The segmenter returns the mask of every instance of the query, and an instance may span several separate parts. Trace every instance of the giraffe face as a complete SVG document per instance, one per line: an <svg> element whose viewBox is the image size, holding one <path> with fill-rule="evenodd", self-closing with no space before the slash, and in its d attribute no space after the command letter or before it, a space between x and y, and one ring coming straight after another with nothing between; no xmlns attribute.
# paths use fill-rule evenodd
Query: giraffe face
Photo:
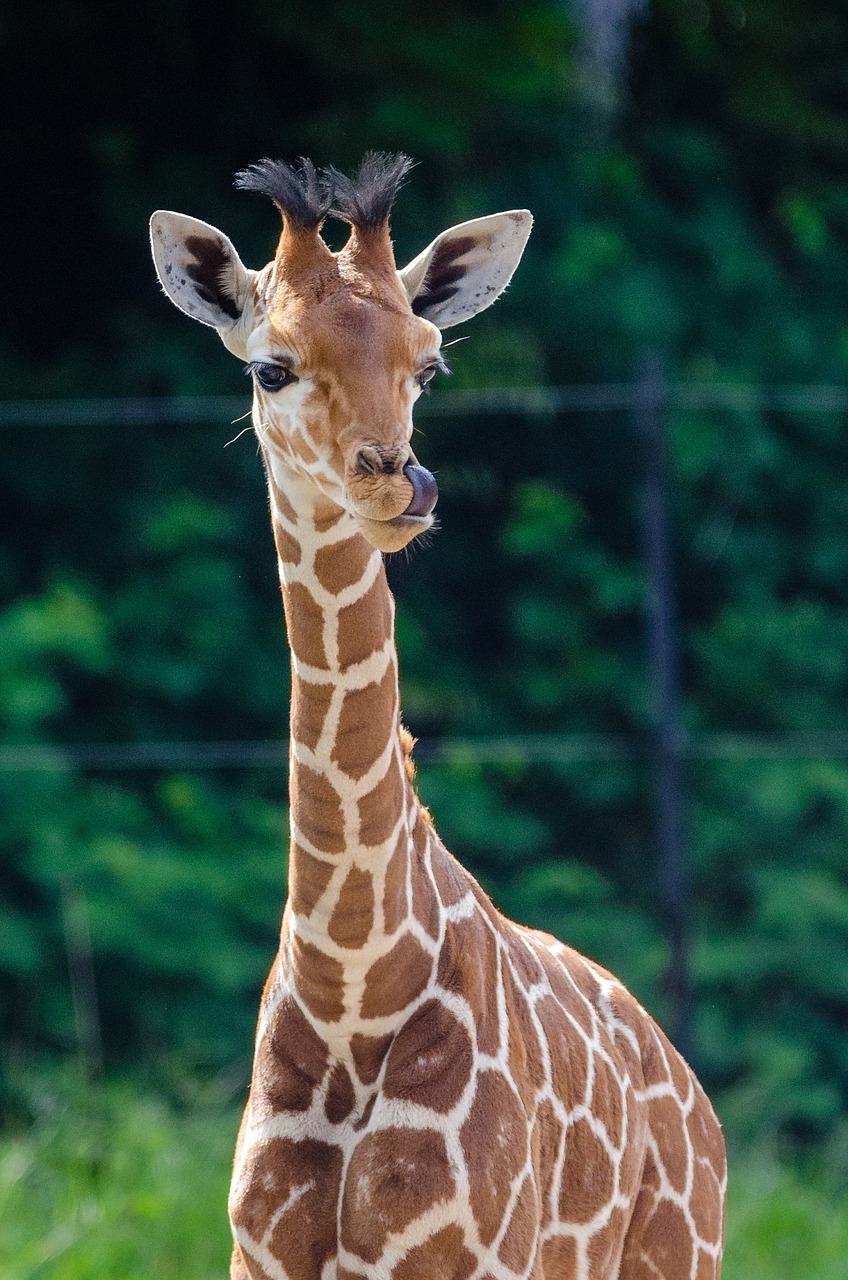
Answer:
<svg viewBox="0 0 848 1280"><path fill-rule="evenodd" d="M345 257L326 255L315 272L281 279L273 263L257 276L252 321L245 339L245 351L254 386L254 427L271 466L286 469L315 488L322 498L349 512L368 541L382 551L396 551L431 526L436 484L418 464L411 447L413 405L441 364L439 331L433 323L414 315L398 276L364 282Z"/></svg>
<svg viewBox="0 0 848 1280"><path fill-rule="evenodd" d="M393 194L410 163L406 158L372 155L367 156L355 181L332 169L320 174L305 160L299 172L280 162L264 161L239 177L242 186L269 194L283 215L283 233L273 262L257 273L245 268L227 237L209 225L180 214L160 211L151 218L151 242L159 279L169 297L188 315L216 329L228 349L245 363L254 380L254 425L268 463L282 492L306 494L308 505L346 510L371 545L385 552L398 550L431 525L436 496L436 481L417 461L410 447L413 404L440 366L440 329L464 321L490 305L506 287L519 261L533 222L528 211L511 211L463 223L442 233L401 272L396 267L387 223ZM319 231L327 214L343 218L352 226L349 241L339 254L331 252Z"/></svg>

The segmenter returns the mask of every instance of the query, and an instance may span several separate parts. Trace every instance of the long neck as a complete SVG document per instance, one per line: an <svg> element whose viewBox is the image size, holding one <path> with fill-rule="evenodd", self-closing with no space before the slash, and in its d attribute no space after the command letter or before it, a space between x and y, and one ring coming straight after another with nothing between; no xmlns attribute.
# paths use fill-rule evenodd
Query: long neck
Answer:
<svg viewBox="0 0 848 1280"><path fill-rule="evenodd" d="M406 774L400 728L397 661L394 636L394 608L381 557L358 532L351 516L329 504L316 504L305 487L283 482L269 469L271 502L292 664L290 775L291 837L287 923L292 971L303 1002L321 1022L344 1024L349 1030L388 1007L379 968L413 910L411 882L421 812ZM396 977L387 965L388 985Z"/></svg>

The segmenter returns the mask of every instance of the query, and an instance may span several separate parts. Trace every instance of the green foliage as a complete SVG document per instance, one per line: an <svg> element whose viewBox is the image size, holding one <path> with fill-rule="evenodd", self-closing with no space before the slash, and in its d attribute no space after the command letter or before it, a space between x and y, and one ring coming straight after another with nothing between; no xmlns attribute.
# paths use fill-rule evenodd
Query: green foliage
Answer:
<svg viewBox="0 0 848 1280"><path fill-rule="evenodd" d="M199 1101L177 1112L155 1096L139 1097L126 1085L94 1090L43 1085L29 1097L34 1119L26 1133L6 1133L0 1141L0 1270L7 1280L133 1280L154 1275L175 1280L226 1274L230 1246L226 1217L226 1196L237 1122L236 1113Z"/></svg>
<svg viewBox="0 0 848 1280"><path fill-rule="evenodd" d="M244 392L240 369L209 333L179 317L158 294L144 230L152 208L180 208L225 228L252 266L268 259L277 229L272 209L229 190L229 174L262 155L301 155L351 167L368 147L407 149L422 162L399 199L393 232L403 261L446 225L499 208L530 206L537 227L510 294L451 351L455 387L628 380L645 346L660 350L675 381L773 383L848 382L844 73L848 25L836 0L812 0L801 23L787 0L656 1L637 31L618 113L592 121L579 98L574 29L562 4L544 3L398 5L285 3L217 7L213 19L181 0L139 30L134 12L95 0L76 8L46 0L8 13L0 34L16 126L4 138L6 172L19 175L4 278L16 321L0 352L6 396ZM0 502L7 530L0 556L0 745L277 739L285 732L287 666L261 473L248 436L225 448L242 424L211 423L176 429L153 425L3 430ZM84 899L108 1063L151 1062L170 1052L209 1067L244 1057L283 902L285 779L262 770L154 771L0 772L0 1032L18 1054L76 1048L63 894L70 885ZM389 569L396 589L406 718L421 736L640 735L650 721L643 648L639 445L624 415L613 413L440 418L436 391L415 448L439 473L441 530L434 546ZM696 897L696 1025L701 1071L739 1125L821 1138L848 1104L848 788L841 759L694 760L688 770L690 848ZM669 420L686 722L689 730L779 734L847 730L848 456L840 415L763 408L756 403L724 410L677 406ZM509 912L562 935L619 972L655 1012L664 1014L664 924L657 891L649 768L620 758L541 760L519 747L495 764L463 750L425 763L420 784L445 839Z"/></svg>

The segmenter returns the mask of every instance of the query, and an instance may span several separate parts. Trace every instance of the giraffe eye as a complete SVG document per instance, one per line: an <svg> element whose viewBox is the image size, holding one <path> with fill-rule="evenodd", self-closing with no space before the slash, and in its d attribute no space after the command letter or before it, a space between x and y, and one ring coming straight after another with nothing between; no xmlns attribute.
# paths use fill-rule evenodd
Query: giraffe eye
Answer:
<svg viewBox="0 0 848 1280"><path fill-rule="evenodd" d="M443 359L439 359L434 363L423 370L415 377L418 384L424 392L429 392L429 385L437 373L443 373L449 375L451 371Z"/></svg>
<svg viewBox="0 0 848 1280"><path fill-rule="evenodd" d="M245 372L254 376L261 387L270 392L274 392L297 381L296 377L291 370L281 365L270 363L254 361L246 366Z"/></svg>

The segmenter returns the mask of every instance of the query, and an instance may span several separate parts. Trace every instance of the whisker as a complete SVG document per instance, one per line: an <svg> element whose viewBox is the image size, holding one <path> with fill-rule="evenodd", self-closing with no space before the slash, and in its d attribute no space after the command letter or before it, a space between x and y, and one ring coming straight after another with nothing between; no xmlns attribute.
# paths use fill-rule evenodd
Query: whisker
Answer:
<svg viewBox="0 0 848 1280"><path fill-rule="evenodd" d="M247 411L247 412L240 416L235 419L231 420L231 425L234 425L252 415L252 408Z"/></svg>
<svg viewBox="0 0 848 1280"><path fill-rule="evenodd" d="M441 349L443 350L468 339L472 335L463 335L453 339L447 343L443 343Z"/></svg>
<svg viewBox="0 0 848 1280"><path fill-rule="evenodd" d="M252 423L240 431L237 435L230 440L226 442L224 446L225 448L234 443L246 433L252 430ZM240 419L235 420L239 421Z"/></svg>

